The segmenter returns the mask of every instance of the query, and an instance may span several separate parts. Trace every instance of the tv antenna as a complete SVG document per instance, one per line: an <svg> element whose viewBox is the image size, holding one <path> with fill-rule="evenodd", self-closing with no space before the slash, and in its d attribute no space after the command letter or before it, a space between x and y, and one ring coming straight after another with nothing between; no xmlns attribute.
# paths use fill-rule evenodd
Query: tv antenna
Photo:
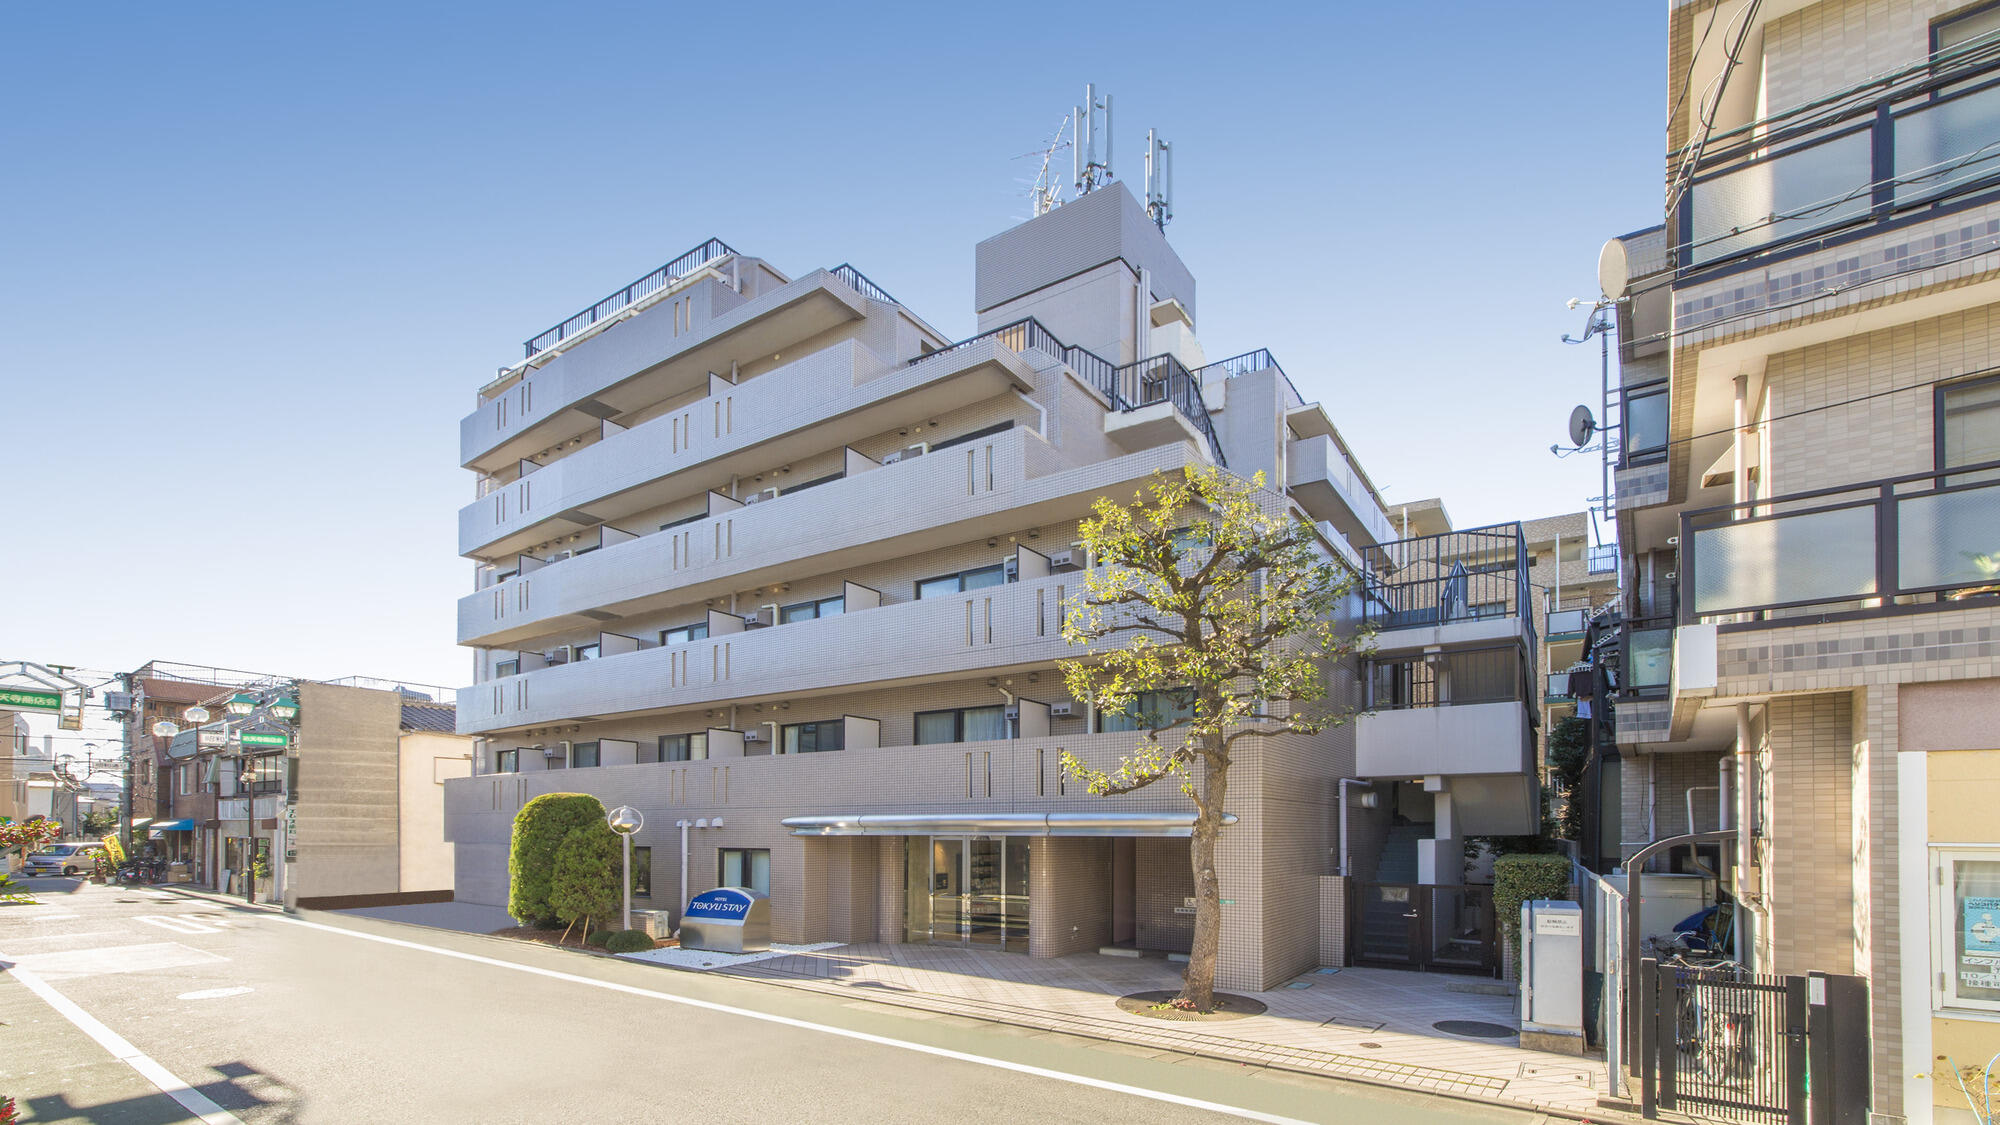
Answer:
<svg viewBox="0 0 2000 1125"><path fill-rule="evenodd" d="M1149 129L1145 159L1145 208L1148 215L1162 232L1172 217L1172 152L1170 143L1157 137L1157 130Z"/></svg>
<svg viewBox="0 0 2000 1125"><path fill-rule="evenodd" d="M1073 109L1071 119L1075 124L1076 143L1072 146L1074 187L1081 196L1110 182L1114 177L1112 169L1112 98L1108 93L1099 101L1093 84L1087 84L1084 103ZM1099 139L1102 138L1102 154L1100 160Z"/></svg>
<svg viewBox="0 0 2000 1125"><path fill-rule="evenodd" d="M1057 153L1065 148L1073 148L1072 143L1064 139L1065 133L1069 131L1074 118L1066 116L1045 150L1041 153L1042 161L1039 173L1031 190L1034 217L1039 217L1060 206L1063 202L1061 184L1052 179L1053 161Z"/></svg>

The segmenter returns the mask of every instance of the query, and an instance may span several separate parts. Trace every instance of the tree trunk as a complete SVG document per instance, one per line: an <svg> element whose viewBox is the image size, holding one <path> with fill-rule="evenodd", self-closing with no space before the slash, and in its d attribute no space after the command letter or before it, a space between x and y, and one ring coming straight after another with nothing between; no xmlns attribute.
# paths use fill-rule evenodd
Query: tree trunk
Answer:
<svg viewBox="0 0 2000 1125"><path fill-rule="evenodd" d="M1218 765L1209 755L1202 755L1203 783L1198 801L1198 813L1190 841L1190 856L1196 894L1194 937L1180 998L1204 1013L1214 1008L1214 985L1220 938L1220 890L1216 859L1227 781L1227 765Z"/></svg>

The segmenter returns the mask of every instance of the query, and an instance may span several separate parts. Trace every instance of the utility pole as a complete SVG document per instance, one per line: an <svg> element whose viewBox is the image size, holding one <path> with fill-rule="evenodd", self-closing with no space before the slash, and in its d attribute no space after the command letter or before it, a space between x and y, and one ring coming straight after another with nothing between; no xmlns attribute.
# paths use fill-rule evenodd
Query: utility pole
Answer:
<svg viewBox="0 0 2000 1125"><path fill-rule="evenodd" d="M143 718L129 712L122 726L123 776L123 795L121 823L121 836L123 848L128 860L135 856L133 838L133 822L135 810L135 792L134 785L135 767L132 729L136 718ZM119 673L121 691L132 692L133 673ZM134 712L138 711L139 705L135 699Z"/></svg>

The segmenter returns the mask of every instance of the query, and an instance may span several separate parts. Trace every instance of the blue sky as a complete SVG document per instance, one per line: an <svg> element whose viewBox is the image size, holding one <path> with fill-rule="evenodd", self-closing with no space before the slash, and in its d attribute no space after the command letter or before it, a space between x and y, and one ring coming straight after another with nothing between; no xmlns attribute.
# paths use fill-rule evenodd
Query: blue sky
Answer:
<svg viewBox="0 0 2000 1125"><path fill-rule="evenodd" d="M477 388L528 336L713 234L792 273L849 260L948 335L971 334L972 246L1025 216L1036 151L1090 80L1116 96L1118 171L1136 182L1148 126L1176 143L1176 219L1168 234L1200 282L1200 338L1214 358L1269 346L1305 394L1323 401L1391 502L1441 494L1461 526L1577 509L1599 489L1594 457L1551 458L1571 406L1597 397L1597 351L1558 342L1582 322L1562 301L1593 294L1596 251L1606 237L1655 222L1662 171L1664 4L1635 2L1056 6L1039 22L1020 5L273 4L6 5L0 19L11 63L0 75L0 309L10 345L0 359L0 437L9 505L0 552L0 656L125 669L153 657L314 676L363 674L457 685L471 661L453 645L454 600L470 589L470 565L455 557L455 511L473 497L471 476L456 467L456 432Z"/></svg>

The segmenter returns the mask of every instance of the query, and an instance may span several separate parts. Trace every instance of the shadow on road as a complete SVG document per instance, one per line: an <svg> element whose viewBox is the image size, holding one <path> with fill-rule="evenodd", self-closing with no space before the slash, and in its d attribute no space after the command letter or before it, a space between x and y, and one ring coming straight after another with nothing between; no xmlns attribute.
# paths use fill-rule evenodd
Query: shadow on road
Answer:
<svg viewBox="0 0 2000 1125"><path fill-rule="evenodd" d="M41 1096L25 1096L18 1101L26 1123L87 1123L91 1125L168 1125L188 1121L191 1115L163 1093L150 1093L92 1105L73 1104L68 1094L60 1093ZM239 1114L255 1110L258 1125L288 1125L299 1120L307 1101L280 1081L242 1062L216 1064L208 1069L220 1078L193 1086L196 1090L225 1110Z"/></svg>

